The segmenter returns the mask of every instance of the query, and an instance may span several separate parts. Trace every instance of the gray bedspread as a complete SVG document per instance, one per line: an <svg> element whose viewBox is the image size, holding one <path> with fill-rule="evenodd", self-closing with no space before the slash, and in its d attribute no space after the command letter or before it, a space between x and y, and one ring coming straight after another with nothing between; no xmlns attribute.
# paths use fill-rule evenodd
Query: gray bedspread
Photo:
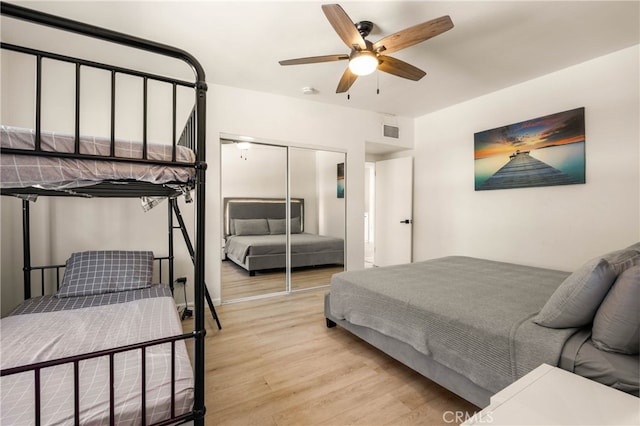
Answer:
<svg viewBox="0 0 640 426"><path fill-rule="evenodd" d="M539 326L531 321L553 292L570 273L566 272L466 257L446 257L412 264L339 273L333 276L330 294L331 315L358 325L365 326L409 344L418 351L430 356L436 361L467 377L477 384L493 392L499 391L542 363L557 365L564 343L577 330L573 329L556 330Z"/></svg>
<svg viewBox="0 0 640 426"><path fill-rule="evenodd" d="M225 252L233 258L243 263L249 255L254 256L280 254L284 254L286 249L286 235L282 234L264 235L232 236L228 237L226 243ZM338 238L307 233L298 233L296 234L291 234L291 253L294 254L342 251L344 247L344 241Z"/></svg>
<svg viewBox="0 0 640 426"><path fill-rule="evenodd" d="M78 309L96 306L102 306L112 304L123 303L153 297L173 297L169 285L157 284L147 288L83 296L79 296L59 298L54 295L48 295L40 296L25 300L12 311L9 315L15 315L50 312Z"/></svg>

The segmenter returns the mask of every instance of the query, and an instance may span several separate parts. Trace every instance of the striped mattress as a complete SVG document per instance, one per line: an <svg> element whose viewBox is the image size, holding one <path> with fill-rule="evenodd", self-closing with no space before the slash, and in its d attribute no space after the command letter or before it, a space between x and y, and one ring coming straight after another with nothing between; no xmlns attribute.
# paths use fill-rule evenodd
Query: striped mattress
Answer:
<svg viewBox="0 0 640 426"><path fill-rule="evenodd" d="M170 293L157 288L150 292L137 291L137 295L119 299L113 294L99 302L95 296L67 298L64 304L76 304L67 310L53 300L27 303L27 310L16 310L17 314L0 319L0 365L3 369L183 334L175 303ZM143 414L148 424L169 418L171 411L171 343L165 343L146 349L146 411L142 413L142 397L141 349L114 355L115 424L131 425L141 424ZM80 424L109 425L109 356L79 362L80 402ZM74 424L73 363L41 369L41 424ZM27 372L1 377L0 424L23 425L35 424L35 399L34 372ZM183 340L175 343L175 415L190 412L193 401L193 369ZM109 299L114 303L102 304Z"/></svg>

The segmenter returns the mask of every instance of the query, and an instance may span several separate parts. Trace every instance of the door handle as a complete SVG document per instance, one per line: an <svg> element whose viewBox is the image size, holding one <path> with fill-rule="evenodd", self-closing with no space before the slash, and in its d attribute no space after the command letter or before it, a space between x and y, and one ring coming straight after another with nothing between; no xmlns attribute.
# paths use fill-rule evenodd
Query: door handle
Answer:
<svg viewBox="0 0 640 426"><path fill-rule="evenodd" d="M412 222L412 220L410 219L407 219L400 221L400 223L407 224L411 224Z"/></svg>

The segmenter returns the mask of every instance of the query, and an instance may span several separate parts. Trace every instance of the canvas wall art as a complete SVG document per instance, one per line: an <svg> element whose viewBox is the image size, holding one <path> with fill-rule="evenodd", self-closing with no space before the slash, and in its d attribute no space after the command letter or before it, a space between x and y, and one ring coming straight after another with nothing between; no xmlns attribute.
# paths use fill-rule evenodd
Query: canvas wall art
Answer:
<svg viewBox="0 0 640 426"><path fill-rule="evenodd" d="M344 163L340 163L338 164L337 165L337 198L344 198L345 187L344 174Z"/></svg>
<svg viewBox="0 0 640 426"><path fill-rule="evenodd" d="M584 108L582 107L480 132L474 134L475 190L487 190L560 185L585 184L585 129Z"/></svg>

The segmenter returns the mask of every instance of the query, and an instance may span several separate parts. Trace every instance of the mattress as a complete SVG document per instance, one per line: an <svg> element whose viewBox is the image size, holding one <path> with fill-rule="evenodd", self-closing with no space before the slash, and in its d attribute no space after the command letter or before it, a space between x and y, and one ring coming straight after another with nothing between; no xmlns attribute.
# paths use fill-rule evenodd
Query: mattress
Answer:
<svg viewBox="0 0 640 426"><path fill-rule="evenodd" d="M597 348L591 339L591 328L589 327L581 330L570 338L566 343L560 360L559 367L584 377L639 397L640 387L640 354L633 355L604 351Z"/></svg>
<svg viewBox="0 0 640 426"><path fill-rule="evenodd" d="M167 166L116 161L96 160L81 160L44 156L4 154L0 158L0 188L24 188L34 186L45 189L66 189L92 185L105 181L116 180L134 180L157 184L172 183L186 183L191 181L195 175L195 168L188 167ZM5 148L35 150L35 131L2 125L0 129L0 147ZM71 135L41 132L41 151L73 153L75 144L75 137ZM107 138L82 136L80 142L80 154L109 156L111 141ZM117 157L142 159L142 143L134 141L115 140L115 154ZM163 144L147 144L147 156L149 160L172 161L172 146ZM191 163L195 161L194 151L182 146L176 146L176 158L178 162Z"/></svg>
<svg viewBox="0 0 640 426"><path fill-rule="evenodd" d="M2 369L167 337L183 334L173 298L163 296L146 298L120 303L42 313L33 313L9 316L0 320L1 339L0 344ZM80 392L80 424L109 425L109 360L107 356L79 362ZM129 425L141 424L141 350L136 350L116 355L114 384L115 394L115 424ZM41 372L41 424L73 424L74 414L73 365L65 365L44 368ZM170 417L171 397L171 344L162 344L146 349L146 424ZM1 377L0 424L35 424L33 372ZM193 372L184 341L177 341L176 348L175 390L176 415L190 412L193 400Z"/></svg>
<svg viewBox="0 0 640 426"><path fill-rule="evenodd" d="M227 237L225 252L231 257L242 263L245 263L247 256L259 256L284 254L286 251L286 234L277 234L275 235L255 235L239 236L235 235ZM338 238L307 233L298 233L296 234L291 234L291 251L292 255L298 254L321 253L335 252L344 250L344 241Z"/></svg>
<svg viewBox="0 0 640 426"><path fill-rule="evenodd" d="M566 272L465 257L453 256L410 264L339 273L332 277L330 296L331 315L335 318L366 327L410 345L414 349L467 378L481 387L495 393L544 362L553 365L557 365L564 343L577 330L573 329L557 330L539 326L531 321L550 296L570 273Z"/></svg>

